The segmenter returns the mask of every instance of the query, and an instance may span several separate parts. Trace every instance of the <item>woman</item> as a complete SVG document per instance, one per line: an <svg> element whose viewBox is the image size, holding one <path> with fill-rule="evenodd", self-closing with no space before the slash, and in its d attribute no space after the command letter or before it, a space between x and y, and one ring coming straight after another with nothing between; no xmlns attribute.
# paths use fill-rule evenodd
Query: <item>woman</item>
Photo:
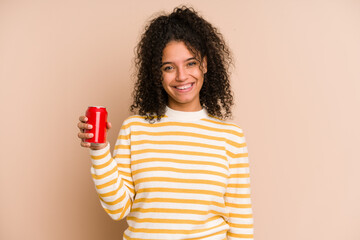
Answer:
<svg viewBox="0 0 360 240"><path fill-rule="evenodd" d="M250 197L249 168L246 144L242 129L234 124L226 123L225 119L231 116L231 108L233 101L229 80L228 69L231 60L229 51L218 31L191 8L176 8L170 15L163 15L153 19L147 27L138 45L136 62L138 71L131 111L139 113L126 119L121 128L112 157L109 151L110 147L109 143L91 148L89 143L81 142L82 147L89 147L92 162L91 173L103 208L115 221L126 217L129 227L124 233L124 239L209 239L213 240L236 239L253 239L252 213ZM78 126L81 131L78 136L83 140L93 136L82 131L91 127L85 117L81 116Z"/></svg>

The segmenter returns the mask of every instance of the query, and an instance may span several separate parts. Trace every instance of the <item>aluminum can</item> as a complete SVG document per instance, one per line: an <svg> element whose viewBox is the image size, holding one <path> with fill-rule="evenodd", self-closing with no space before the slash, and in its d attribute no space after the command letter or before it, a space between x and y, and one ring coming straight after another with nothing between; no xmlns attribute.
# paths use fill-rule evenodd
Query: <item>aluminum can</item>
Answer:
<svg viewBox="0 0 360 240"><path fill-rule="evenodd" d="M87 124L90 124L94 127L91 129L87 129L86 128L85 133L93 133L94 135L93 137L85 140L85 142L87 142L91 143L91 145L95 146L106 142L106 134L107 116L108 114L106 108L102 106L89 106L86 112L86 116L88 119Z"/></svg>

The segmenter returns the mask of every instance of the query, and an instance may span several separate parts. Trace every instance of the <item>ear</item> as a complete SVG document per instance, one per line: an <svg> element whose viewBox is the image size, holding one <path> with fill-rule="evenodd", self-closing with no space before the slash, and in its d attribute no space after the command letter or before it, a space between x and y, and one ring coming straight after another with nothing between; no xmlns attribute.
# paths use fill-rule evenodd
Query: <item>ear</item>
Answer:
<svg viewBox="0 0 360 240"><path fill-rule="evenodd" d="M202 60L202 67L203 73L204 75L207 71L207 58L205 55Z"/></svg>

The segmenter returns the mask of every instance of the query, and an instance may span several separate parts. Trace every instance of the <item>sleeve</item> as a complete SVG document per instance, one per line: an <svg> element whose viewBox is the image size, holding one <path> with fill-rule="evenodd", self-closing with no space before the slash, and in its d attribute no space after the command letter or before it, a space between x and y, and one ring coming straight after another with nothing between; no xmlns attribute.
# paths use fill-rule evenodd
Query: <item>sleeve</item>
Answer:
<svg viewBox="0 0 360 240"><path fill-rule="evenodd" d="M102 206L112 219L116 220L120 220L126 216L130 211L135 194L133 182L131 175L130 162L131 157L130 144L130 128L123 124L118 136L114 150L113 158L110 153L110 143L104 149L98 150L90 150L91 162L92 162L91 171L92 177L95 184L95 188L99 197Z"/></svg>
<svg viewBox="0 0 360 240"><path fill-rule="evenodd" d="M235 136L235 141L228 141L228 148L227 153L229 161L229 169L230 173L227 187L225 195L225 205L229 212L229 218L228 223L230 227L227 238L228 240L253 239L253 218L250 194L250 185L249 164L247 147L243 131L240 129L237 136Z"/></svg>

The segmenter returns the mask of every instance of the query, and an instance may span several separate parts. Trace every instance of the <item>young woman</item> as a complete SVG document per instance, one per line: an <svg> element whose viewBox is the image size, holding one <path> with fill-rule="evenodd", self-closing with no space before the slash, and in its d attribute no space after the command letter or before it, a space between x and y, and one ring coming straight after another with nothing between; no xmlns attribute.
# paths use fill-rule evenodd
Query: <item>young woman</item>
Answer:
<svg viewBox="0 0 360 240"><path fill-rule="evenodd" d="M101 204L107 213L116 221L126 217L129 227L122 237L127 240L190 239L223 240L228 239L253 239L253 225L250 195L249 166L247 149L243 132L237 125L224 122L230 116L233 99L230 87L228 68L231 60L229 51L220 33L209 23L201 17L191 8L176 8L170 15L163 15L153 19L147 27L137 47L136 63L138 71L131 110L137 114L126 119L121 128L112 156L109 151L111 145L107 143L96 147L90 147L89 143L81 142L82 147L89 147L92 163L91 172ZM85 116L81 116L78 125L80 129L79 138L86 139L92 136L82 131L90 128Z"/></svg>

